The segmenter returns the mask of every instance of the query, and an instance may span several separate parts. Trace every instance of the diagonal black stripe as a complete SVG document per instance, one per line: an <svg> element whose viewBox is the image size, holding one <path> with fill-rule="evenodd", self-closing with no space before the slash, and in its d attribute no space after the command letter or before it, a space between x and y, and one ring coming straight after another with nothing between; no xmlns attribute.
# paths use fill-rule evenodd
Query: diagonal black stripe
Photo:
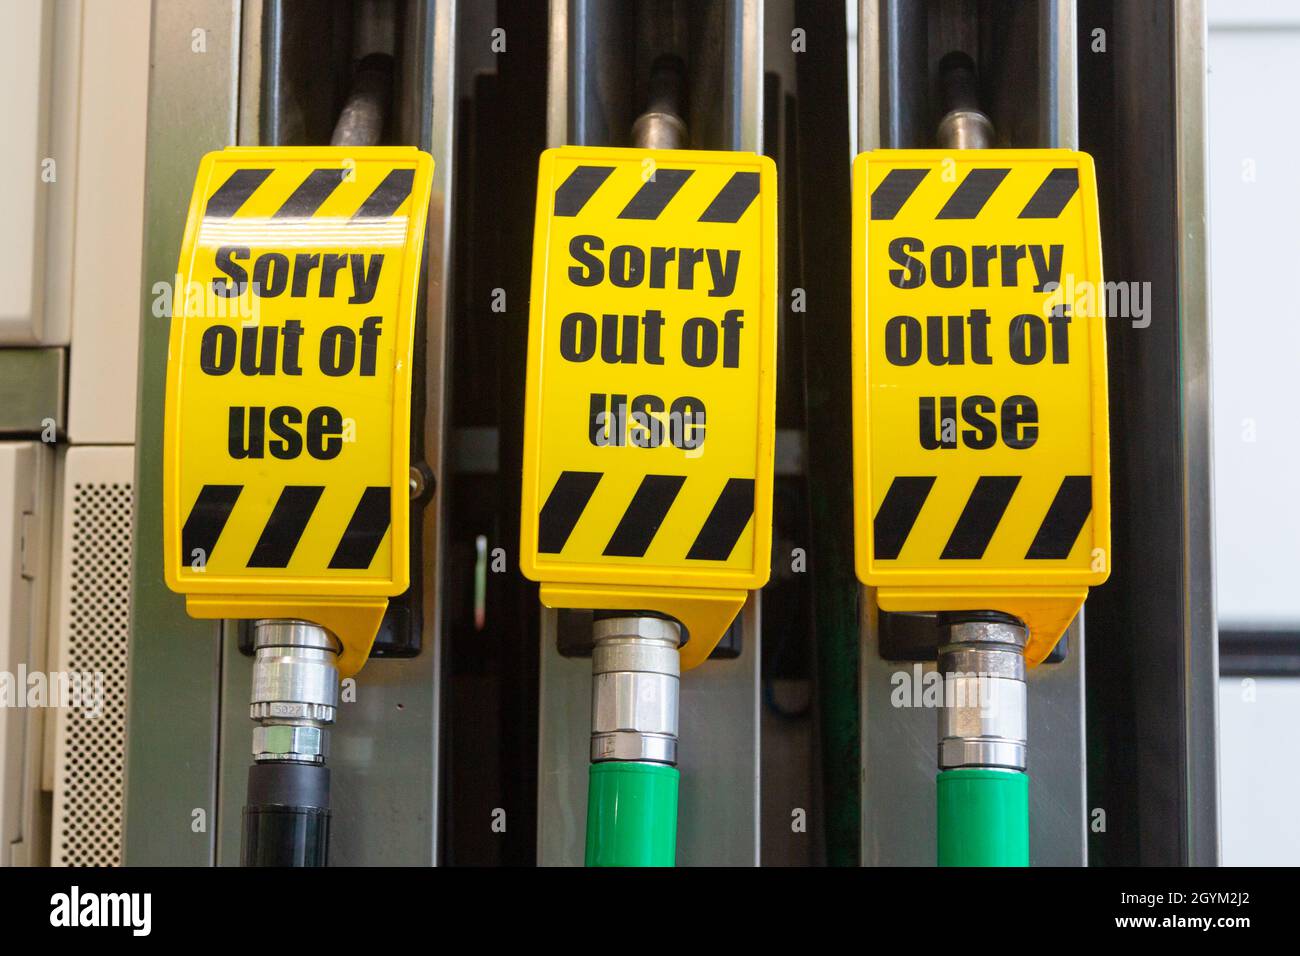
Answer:
<svg viewBox="0 0 1300 956"><path fill-rule="evenodd" d="M923 506L936 480L934 476L899 476L894 478L874 519L873 530L873 548L875 560L892 560L898 557Z"/></svg>
<svg viewBox="0 0 1300 956"><path fill-rule="evenodd" d="M556 554L562 552L568 538L604 474L598 472L564 471L559 476L540 512L538 534L538 552Z"/></svg>
<svg viewBox="0 0 1300 956"><path fill-rule="evenodd" d="M947 202L937 215L936 219L973 219L979 214L993 193L1009 173L1008 169L979 168L971 170L959 185Z"/></svg>
<svg viewBox="0 0 1300 956"><path fill-rule="evenodd" d="M207 202L204 214L205 218L229 218L237 212L252 194L271 175L272 169L237 169L230 176L212 195Z"/></svg>
<svg viewBox="0 0 1300 956"><path fill-rule="evenodd" d="M652 178L646 181L619 215L619 219L655 220L692 174L693 170L683 169L656 169Z"/></svg>
<svg viewBox="0 0 1300 956"><path fill-rule="evenodd" d="M197 559L202 565L210 561L215 547L239 495L243 489L243 485L203 485L182 529L180 563L182 568L191 566Z"/></svg>
<svg viewBox="0 0 1300 956"><path fill-rule="evenodd" d="M399 168L391 170L354 214L353 219L386 218L394 214L411 193L413 186L414 170L410 168Z"/></svg>
<svg viewBox="0 0 1300 956"><path fill-rule="evenodd" d="M1079 187L1078 169L1074 167L1056 168L1051 171L1020 213L1019 218L1058 218Z"/></svg>
<svg viewBox="0 0 1300 956"><path fill-rule="evenodd" d="M380 544L388 529L391 519L390 501L391 491L388 486L370 486L364 491L356 508L329 564L329 569L365 569L369 567Z"/></svg>
<svg viewBox="0 0 1300 956"><path fill-rule="evenodd" d="M760 180L758 172L735 172L701 216L699 221L706 222L734 223L738 221L759 194Z"/></svg>
<svg viewBox="0 0 1300 956"><path fill-rule="evenodd" d="M754 479L730 478L687 554L687 559L723 561L727 560L754 512Z"/></svg>
<svg viewBox="0 0 1300 956"><path fill-rule="evenodd" d="M627 557L642 557L647 551L685 480L684 476L650 474L644 477L603 552L604 556Z"/></svg>
<svg viewBox="0 0 1300 956"><path fill-rule="evenodd" d="M287 567L322 494L325 486L290 486L284 488L246 565L251 568L283 568Z"/></svg>
<svg viewBox="0 0 1300 956"><path fill-rule="evenodd" d="M979 478L940 557L944 559L978 559L982 557L1003 515L1020 480L1020 476L984 476Z"/></svg>
<svg viewBox="0 0 1300 956"><path fill-rule="evenodd" d="M1064 478L1052 503L1026 555L1026 559L1064 559L1068 557L1081 530L1091 511L1091 477L1072 475Z"/></svg>
<svg viewBox="0 0 1300 956"><path fill-rule="evenodd" d="M554 215L558 217L576 217L594 193L605 181L614 170L613 166L577 166L557 189L554 198Z"/></svg>
<svg viewBox="0 0 1300 956"><path fill-rule="evenodd" d="M306 218L314 215L347 175L348 170L340 168L314 169L274 214L272 218Z"/></svg>
<svg viewBox="0 0 1300 956"><path fill-rule="evenodd" d="M892 220L928 173L928 169L891 169L872 193L869 201L870 219L875 220Z"/></svg>

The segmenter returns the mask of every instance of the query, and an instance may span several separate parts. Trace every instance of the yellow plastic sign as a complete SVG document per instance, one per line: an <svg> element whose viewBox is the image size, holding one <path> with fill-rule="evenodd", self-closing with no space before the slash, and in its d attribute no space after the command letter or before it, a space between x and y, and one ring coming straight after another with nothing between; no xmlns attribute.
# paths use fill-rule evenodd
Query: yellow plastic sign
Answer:
<svg viewBox="0 0 1300 956"><path fill-rule="evenodd" d="M297 617L326 626L341 640L340 671L345 677L361 669L390 597L408 585L409 433L412 332L432 169L431 157L413 148L230 148L204 156L199 168L180 255L169 344L164 456L164 540L166 581L173 590L187 595L187 612L205 618Z"/></svg>
<svg viewBox="0 0 1300 956"><path fill-rule="evenodd" d="M776 349L776 176L771 159L748 153L565 147L546 151L541 157L533 261L522 503L521 564L524 575L541 582L541 599L547 606L659 611L681 620L691 635L681 654L684 668L704 661L744 603L747 591L764 586L770 573Z"/></svg>
<svg viewBox="0 0 1300 956"><path fill-rule="evenodd" d="M1094 172L1090 156L1069 150L879 151L859 155L854 166L853 362L857 572L863 583L876 587L879 606L890 611L999 610L1023 618L1031 632L1026 658L1032 664L1045 658L1079 609L1089 586L1103 582L1109 573L1109 457L1102 269Z"/></svg>

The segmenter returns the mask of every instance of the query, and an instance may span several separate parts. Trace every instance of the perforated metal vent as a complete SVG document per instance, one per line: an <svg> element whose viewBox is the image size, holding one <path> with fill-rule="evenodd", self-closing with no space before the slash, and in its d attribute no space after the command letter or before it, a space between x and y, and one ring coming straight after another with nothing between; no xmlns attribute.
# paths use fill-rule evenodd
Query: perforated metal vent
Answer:
<svg viewBox="0 0 1300 956"><path fill-rule="evenodd" d="M122 815L133 493L131 482L78 481L70 459L67 477L62 543L64 551L61 605L60 668L72 675L102 675L102 708L89 703L59 709L51 862L56 865L118 866L122 855Z"/></svg>

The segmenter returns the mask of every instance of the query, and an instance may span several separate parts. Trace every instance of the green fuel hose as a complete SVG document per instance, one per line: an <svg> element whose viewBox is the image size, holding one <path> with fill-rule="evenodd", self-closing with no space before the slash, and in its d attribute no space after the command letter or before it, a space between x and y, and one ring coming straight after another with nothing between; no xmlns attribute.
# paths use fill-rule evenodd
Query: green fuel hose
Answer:
<svg viewBox="0 0 1300 956"><path fill-rule="evenodd" d="M1028 775L1019 771L976 768L963 768L939 772L937 776L937 825L938 865L948 867L1024 867L1029 865L1029 846Z"/></svg>
<svg viewBox="0 0 1300 956"><path fill-rule="evenodd" d="M585 865L589 867L671 867L675 864L679 771L670 765L633 761L609 761L590 764Z"/></svg>

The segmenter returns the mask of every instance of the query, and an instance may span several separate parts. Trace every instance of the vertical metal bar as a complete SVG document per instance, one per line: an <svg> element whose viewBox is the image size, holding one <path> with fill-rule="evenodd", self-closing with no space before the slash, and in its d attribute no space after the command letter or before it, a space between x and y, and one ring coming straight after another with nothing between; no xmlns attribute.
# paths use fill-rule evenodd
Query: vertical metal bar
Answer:
<svg viewBox="0 0 1300 956"><path fill-rule="evenodd" d="M1218 698L1218 655L1214 579L1210 342L1207 215L1206 68L1207 27L1203 0L1183 0L1174 10L1174 43L1178 249L1182 415L1183 526L1190 532L1183 535L1184 616L1183 641L1185 720L1186 864L1213 867L1219 863Z"/></svg>
<svg viewBox="0 0 1300 956"><path fill-rule="evenodd" d="M1150 6L1098 0L1085 4L1089 20L1103 25L1109 49L1082 76L1084 142L1097 158L1108 277L1145 284L1146 322L1122 315L1110 318L1108 352L1112 406L1126 410L1111 420L1112 467L1119 496L1112 529L1113 573L1089 598L1088 613L1092 651L1088 659L1089 805L1106 813L1106 828L1089 835L1091 857L1106 865L1206 865L1218 860L1217 651L1215 644L1208 301L1206 258L1204 11L1202 2Z"/></svg>
<svg viewBox="0 0 1300 956"><path fill-rule="evenodd" d="M251 37L245 35L245 43L250 46L255 42L262 48L258 73L260 89L253 87L260 113L257 138L249 142L268 146L280 144L281 139L283 104L283 91L281 67L284 51L284 9L283 0L263 0L260 36L256 41Z"/></svg>
<svg viewBox="0 0 1300 956"><path fill-rule="evenodd" d="M1077 105L1078 99L1077 68L1077 21L1074 0L1039 0L1039 53L1040 75L1046 84L1040 89L1039 126L1045 137L1042 146L1076 149L1078 141Z"/></svg>
<svg viewBox="0 0 1300 956"><path fill-rule="evenodd" d="M856 11L857 49L856 62L850 62L850 76L856 90L856 152L866 151L885 145L881 128L883 83L878 73L870 75L863 71L879 70L882 59L881 3L889 0L860 0Z"/></svg>
<svg viewBox="0 0 1300 956"><path fill-rule="evenodd" d="M165 321L152 313L158 283L172 284L195 171L202 154L237 141L241 6L237 0L172 0L154 3L152 21L142 322L136 462L136 500L144 504L135 511L125 796L124 861L127 865L206 865L213 861L217 825L216 774L219 646L219 622L193 620L184 613L184 599L166 589L162 567L161 462L167 341ZM195 30L203 30L204 54L194 53Z"/></svg>
<svg viewBox="0 0 1300 956"><path fill-rule="evenodd" d="M570 95L571 85L569 81L571 48L570 0L549 0L548 73L547 118L546 142L550 146L561 145L568 141L569 133Z"/></svg>
<svg viewBox="0 0 1300 956"><path fill-rule="evenodd" d="M880 111L877 121L880 137L877 146L899 148L916 148L930 145L932 132L928 127L931 114L927 107L927 92L929 76L928 51L928 5L901 0L878 0L878 21L874 26L878 32L880 57L875 75L879 84L878 103Z"/></svg>
<svg viewBox="0 0 1300 956"><path fill-rule="evenodd" d="M265 107L261 93L263 82L263 66L269 53L274 51L269 45L279 41L270 34L270 14L275 0L244 0L242 8L238 97L238 125L236 141L239 146L256 145L261 141L262 123Z"/></svg>
<svg viewBox="0 0 1300 956"><path fill-rule="evenodd" d="M432 97L421 117L421 145L435 157L428 228L426 287L425 419L424 456L438 477L448 475L448 440L451 402L448 394L452 260L454 165L456 150L457 0L441 0L425 18L433 20L428 69L432 76ZM432 764L426 783L430 786L429 817L432 824L428 845L433 863L440 860L442 700L444 647L442 576L447 554L447 495L437 492L437 503L425 509L423 576L423 635L431 694L428 718Z"/></svg>
<svg viewBox="0 0 1300 956"><path fill-rule="evenodd" d="M739 59L730 72L736 78L738 115L729 123L730 133L734 138L734 150L763 152L763 84L764 64L763 47L764 25L764 6L762 0L730 0L728 10L729 26L728 33L734 40ZM731 23L732 17L740 19L738 23Z"/></svg>

